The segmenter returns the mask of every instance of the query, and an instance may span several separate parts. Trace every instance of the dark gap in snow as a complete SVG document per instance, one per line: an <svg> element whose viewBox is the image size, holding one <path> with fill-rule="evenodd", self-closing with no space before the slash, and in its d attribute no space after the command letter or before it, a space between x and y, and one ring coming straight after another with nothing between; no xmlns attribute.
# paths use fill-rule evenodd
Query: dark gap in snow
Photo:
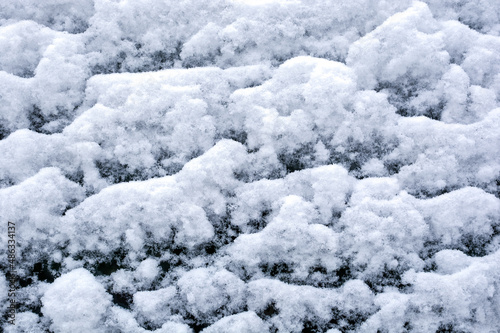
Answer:
<svg viewBox="0 0 500 333"><path fill-rule="evenodd" d="M243 281L248 283L253 276L247 269L248 268L243 265L231 265L225 268L227 269L227 270L236 275Z"/></svg>
<svg viewBox="0 0 500 333"><path fill-rule="evenodd" d="M73 23L74 27L71 29L67 30L68 33L75 34L80 34L85 32L90 26L88 22L84 20L80 19L75 19Z"/></svg>
<svg viewBox="0 0 500 333"><path fill-rule="evenodd" d="M284 165L280 163L280 165L276 166L271 166L266 170L256 170L252 169L252 165L250 165L248 169L244 170L237 171L234 175L236 179L245 183L249 183L257 181L264 179L273 180L285 178L284 177L288 174ZM258 149L254 150L246 150L250 154L255 153Z"/></svg>
<svg viewBox="0 0 500 333"><path fill-rule="evenodd" d="M324 267L320 265L316 265L318 266L314 266L310 267L309 272L310 273L316 273L327 274L327 269Z"/></svg>
<svg viewBox="0 0 500 333"><path fill-rule="evenodd" d="M459 189L461 187L457 186L447 186L439 190L430 191L428 188L415 188L417 189L405 188L405 189L408 193L419 199L429 199L440 196L441 195L452 192Z"/></svg>
<svg viewBox="0 0 500 333"><path fill-rule="evenodd" d="M60 276L60 272L61 264L53 262L49 264L47 260L43 260L43 261L35 263L32 270L33 274L38 278L38 281L41 281L51 283L59 276Z"/></svg>
<svg viewBox="0 0 500 333"><path fill-rule="evenodd" d="M356 141L352 136L348 137L340 153L335 147L330 148L330 155L329 164L339 164L345 167L351 175L359 179L365 178L361 173L362 166L369 160L373 158L382 159L389 154L398 146L399 142L395 139L386 139L382 133L374 131L369 134L371 139L369 143Z"/></svg>
<svg viewBox="0 0 500 333"><path fill-rule="evenodd" d="M18 283L21 288L24 288L31 285L33 283L33 279L30 277L19 277Z"/></svg>
<svg viewBox="0 0 500 333"><path fill-rule="evenodd" d="M57 278L61 275L61 270L62 266L60 262L55 262L51 257L50 253L53 253L54 249L54 244L48 244L40 239L35 241L29 242L25 245L20 242L17 243L17 256L16 261L17 269L19 269L18 284L21 288L30 288L36 285L40 282L52 283ZM65 244L57 246L64 256L65 254ZM5 266L5 268L0 266L0 270L8 271Z"/></svg>
<svg viewBox="0 0 500 333"><path fill-rule="evenodd" d="M0 140L2 140L8 137L11 132L10 131L1 121L0 124Z"/></svg>
<svg viewBox="0 0 500 333"><path fill-rule="evenodd" d="M433 272L437 270L437 265L434 259L433 258L425 261L425 265L423 269L424 272Z"/></svg>
<svg viewBox="0 0 500 333"><path fill-rule="evenodd" d="M244 145L246 145L248 136L247 132L241 130L231 129L226 132L221 134L221 137L226 139L230 139L234 141L236 141Z"/></svg>
<svg viewBox="0 0 500 333"><path fill-rule="evenodd" d="M255 233L260 231L264 229L267 225L269 221L268 220L269 217L273 210L269 209L265 209L260 212L260 218L256 219L251 219L247 224L247 225L249 229L244 231L246 231L246 233Z"/></svg>
<svg viewBox="0 0 500 333"><path fill-rule="evenodd" d="M440 251L445 250L458 250L470 257L482 257L490 254L488 250L488 246L494 239L496 235L500 234L500 230L495 226L493 226L493 235L484 235L464 234L461 238L458 244L443 245L440 240L434 240L426 241L422 249L419 254L420 258L426 262L426 265L423 271L434 271L436 267L434 260L434 255Z"/></svg>
<svg viewBox="0 0 500 333"><path fill-rule="evenodd" d="M330 221L327 226L332 227L336 225L339 220L342 216L343 211L332 210L332 215ZM350 196L346 196L345 204L347 207L350 197Z"/></svg>
<svg viewBox="0 0 500 333"><path fill-rule="evenodd" d="M459 22L467 26L471 29L480 32L482 32L484 26L481 22L473 21L469 19L459 16L458 19Z"/></svg>
<svg viewBox="0 0 500 333"><path fill-rule="evenodd" d="M466 235L463 235L461 239L461 245L458 249L465 253L467 256L474 257L482 257L488 255L487 246L491 241L494 238L489 236L483 235L477 235L470 234Z"/></svg>
<svg viewBox="0 0 500 333"><path fill-rule="evenodd" d="M18 76L22 78L26 78L27 79L35 77L35 73L36 65L34 64L33 66L29 66L28 68L25 67L20 70L14 71L10 73L17 76Z"/></svg>
<svg viewBox="0 0 500 333"><path fill-rule="evenodd" d="M423 114L425 116L431 119L436 120L441 120L441 116L445 106L446 105L444 101L442 99L437 105L428 107Z"/></svg>
<svg viewBox="0 0 500 333"><path fill-rule="evenodd" d="M180 55L182 51L183 43L180 41L178 41L175 48L175 51L171 52L167 50L157 50L150 53L139 52L137 56L144 60L141 67L127 67L125 71L134 73L159 71L164 69L168 69L174 67L176 61L181 61Z"/></svg>
<svg viewBox="0 0 500 333"><path fill-rule="evenodd" d="M68 211L73 208L77 206L81 201L73 198L74 199L70 199L70 200L67 204L63 211L62 210L61 216L65 216L67 211Z"/></svg>
<svg viewBox="0 0 500 333"><path fill-rule="evenodd" d="M385 287L389 286L397 288L401 293L407 293L411 289L411 285L402 282L402 277L405 271L403 268L396 269L392 269L385 266L383 271L373 276L371 276L364 280L367 286L375 293L379 293L383 292Z"/></svg>
<svg viewBox="0 0 500 333"><path fill-rule="evenodd" d="M173 269L177 267L183 266L187 263L187 258L183 256L173 256L168 260L164 260L160 261L160 266L164 275L166 275L170 273Z"/></svg>
<svg viewBox="0 0 500 333"><path fill-rule="evenodd" d="M419 256L422 260L426 261L431 260L437 252L441 251L444 247L439 240L432 239L434 240L429 240L425 242L424 241L423 247L419 254Z"/></svg>
<svg viewBox="0 0 500 333"><path fill-rule="evenodd" d="M205 208L206 215L208 219L214 228L215 235L212 241L212 245L218 248L222 248L221 247L231 243L236 239L241 232L239 227L231 223L231 205L226 205L226 210L225 214L221 215L216 214L208 208Z"/></svg>
<svg viewBox="0 0 500 333"><path fill-rule="evenodd" d="M130 310L133 302L133 295L132 295L128 293L117 293L109 292L112 296L112 300L113 304L114 304L128 310Z"/></svg>
<svg viewBox="0 0 500 333"><path fill-rule="evenodd" d="M146 256L160 258L165 252L169 252L175 249L176 254L184 253L186 250L180 247L176 247L174 241L175 234L176 230L172 229L172 236L168 239L155 239L153 234L149 231L146 231L146 237L145 244L143 250Z"/></svg>
<svg viewBox="0 0 500 333"><path fill-rule="evenodd" d="M85 184L84 179L85 175L83 170L82 170L80 166L75 172L71 173L65 173L64 176L68 179L75 183L79 184L80 186L84 186Z"/></svg>
<svg viewBox="0 0 500 333"><path fill-rule="evenodd" d="M383 92L387 94L389 103L397 109L396 113L404 117L423 116L436 120L440 120L445 104L444 100L440 100L436 105L428 105L425 109L421 110L416 109L414 106L411 106L411 101L418 97L420 91L425 88L425 84L419 83L417 79L411 78L405 78L400 82L379 82L377 86L374 90L377 92Z"/></svg>
<svg viewBox="0 0 500 333"><path fill-rule="evenodd" d="M495 179L496 189L492 191L487 191L490 193L494 194L496 197L500 199L500 178Z"/></svg>
<svg viewBox="0 0 500 333"><path fill-rule="evenodd" d="M155 324L148 320L145 320L140 322L140 326L147 331L154 331L160 328L160 326Z"/></svg>
<svg viewBox="0 0 500 333"><path fill-rule="evenodd" d="M10 187L16 185L16 183L10 178L7 177L5 178L0 179L0 189Z"/></svg>
<svg viewBox="0 0 500 333"><path fill-rule="evenodd" d="M329 323L329 328L336 328L343 333L356 331L356 330L361 324L367 320L370 314L366 313L358 312L354 310L344 310L338 307L333 307L331 311L332 311L332 318Z"/></svg>
<svg viewBox="0 0 500 333"><path fill-rule="evenodd" d="M38 106L34 105L33 104L32 110L28 112L28 119L30 123L29 129L40 133L44 133L46 134L42 129L43 125L44 125L51 120L46 119L46 116L42 113L40 108Z"/></svg>
<svg viewBox="0 0 500 333"><path fill-rule="evenodd" d="M149 170L143 170L135 169L131 170L127 164L121 164L120 162L112 160L95 160L95 165L98 170L101 177L108 180L110 183L115 184L124 182L139 181L143 181L152 178L148 171Z"/></svg>
<svg viewBox="0 0 500 333"><path fill-rule="evenodd" d="M90 76L105 74L119 73L123 62L126 59L127 55L124 51L121 51L117 54L116 54L114 58L110 60L106 63L97 63L90 66Z"/></svg>
<svg viewBox="0 0 500 333"><path fill-rule="evenodd" d="M22 288L16 290L17 305L17 313L26 312L31 312L35 314L39 317L43 317L42 308L42 303L40 299L33 297L33 293L36 287L37 286L33 285Z"/></svg>
<svg viewBox="0 0 500 333"><path fill-rule="evenodd" d="M171 267L171 263L170 262L166 260L163 260L159 262L159 265L162 271L162 272L167 273L169 272Z"/></svg>
<svg viewBox="0 0 500 333"><path fill-rule="evenodd" d="M209 242L205 244L204 243L203 250L206 255L212 255L216 253L218 248L217 244L214 242Z"/></svg>
<svg viewBox="0 0 500 333"><path fill-rule="evenodd" d="M80 251L73 256L73 259L79 261L84 259L84 268L90 271L93 275L98 276L108 276L120 269L126 267L125 259L127 255L127 251L123 248L118 248L109 253L105 254L99 251L95 251L84 250Z"/></svg>
<svg viewBox="0 0 500 333"><path fill-rule="evenodd" d="M134 45L135 50L131 51L122 50L118 52L106 63L95 63L90 66L90 72L92 76L94 75L120 73L136 73L153 72L173 68L176 62L181 60L180 55L182 51L183 43L182 41L177 41L175 47L172 52L168 49L161 49L148 52L143 50L142 44L129 38L122 39L122 42L126 41ZM127 60L130 58L141 59L139 62ZM184 66L182 68L190 68Z"/></svg>
<svg viewBox="0 0 500 333"><path fill-rule="evenodd" d="M413 327L409 321L408 321L404 323L403 328L406 330L404 331L403 332L403 333L407 333L412 331L413 329Z"/></svg>
<svg viewBox="0 0 500 333"><path fill-rule="evenodd" d="M74 112L78 107L77 105L72 112L61 107L56 107L57 111L56 113L48 115L44 114L40 108L36 105L33 105L31 109L28 112L27 117L30 123L27 129L40 133L44 134L48 134L59 133L63 131L64 127L70 123L72 119ZM52 122L57 122L57 125L50 130L49 130L44 126Z"/></svg>
<svg viewBox="0 0 500 333"><path fill-rule="evenodd" d="M339 279L338 275L338 271L334 272L330 272L324 267L320 265L316 265L311 267L310 267L308 271L309 275L302 282L297 284L307 285L312 286L318 288L336 288L340 287L345 281Z"/></svg>
<svg viewBox="0 0 500 333"><path fill-rule="evenodd" d="M95 273L97 276L104 275L108 276L120 269L121 267L118 260L114 258L111 259L111 260L107 262L103 262L99 263L95 269Z"/></svg>
<svg viewBox="0 0 500 333"><path fill-rule="evenodd" d="M287 174L305 169L311 166L311 161L313 160L314 148L313 144L310 143L292 151L285 151L278 154L278 160L284 165Z"/></svg>
<svg viewBox="0 0 500 333"><path fill-rule="evenodd" d="M279 315L280 312L278 307L276 306L276 302L273 300L266 305L263 309L256 311L257 316L258 316L263 320L267 320L275 316Z"/></svg>
<svg viewBox="0 0 500 333"><path fill-rule="evenodd" d="M221 48L219 46L214 52L208 52L204 54L199 54L191 56L185 57L182 61L182 67L187 69L191 68L209 66L213 66L216 62L218 57L222 56Z"/></svg>
<svg viewBox="0 0 500 333"><path fill-rule="evenodd" d="M456 326L452 323L441 323L436 332L437 333L468 333L464 331L454 327Z"/></svg>
<svg viewBox="0 0 500 333"><path fill-rule="evenodd" d="M197 319L195 316L188 312L183 317L190 327L195 333L199 333L200 332L204 329L211 325L211 323L201 320Z"/></svg>
<svg viewBox="0 0 500 333"><path fill-rule="evenodd" d="M325 332L328 328L326 327L327 323L322 320L318 318L314 318L312 319L304 321L303 328L301 332L302 333L321 333Z"/></svg>
<svg viewBox="0 0 500 333"><path fill-rule="evenodd" d="M186 254L187 252L187 248L180 246L176 247L175 247L170 251L176 255Z"/></svg>
<svg viewBox="0 0 500 333"><path fill-rule="evenodd" d="M444 309L443 305L440 304L436 304L431 306L431 311L436 314L438 315L442 315L442 314L444 310Z"/></svg>
<svg viewBox="0 0 500 333"><path fill-rule="evenodd" d="M336 271L337 280L336 287L339 287L349 280L353 279L353 274L352 274L350 265L348 262L344 264Z"/></svg>
<svg viewBox="0 0 500 333"><path fill-rule="evenodd" d="M400 161L396 161L392 160L393 161L385 161L384 164L385 169L386 169L391 176L395 174L399 173L400 169L405 165Z"/></svg>
<svg viewBox="0 0 500 333"><path fill-rule="evenodd" d="M263 263L259 264L259 267L264 274L280 280L284 282L290 281L290 274L294 273L293 263L281 262L275 263Z"/></svg>

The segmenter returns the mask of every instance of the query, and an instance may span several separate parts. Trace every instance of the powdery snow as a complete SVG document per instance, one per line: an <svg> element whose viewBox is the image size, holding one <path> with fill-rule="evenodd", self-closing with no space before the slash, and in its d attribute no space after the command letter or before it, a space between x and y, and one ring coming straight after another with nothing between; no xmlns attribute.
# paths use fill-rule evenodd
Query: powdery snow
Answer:
<svg viewBox="0 0 500 333"><path fill-rule="evenodd" d="M21 1L5 0L0 5L0 144L0 221L16 223L16 268L18 275L16 326L3 322L0 330L7 332L110 332L154 333L319 332L497 332L500 324L500 3L495 0L396 1L268 0L165 1L143 0ZM7 319L9 299L8 233L0 234L0 314Z"/></svg>

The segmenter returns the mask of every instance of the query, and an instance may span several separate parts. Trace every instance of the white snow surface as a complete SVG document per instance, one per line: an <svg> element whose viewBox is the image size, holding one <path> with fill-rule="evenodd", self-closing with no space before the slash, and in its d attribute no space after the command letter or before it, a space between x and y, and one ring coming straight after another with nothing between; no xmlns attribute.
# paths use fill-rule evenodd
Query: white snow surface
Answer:
<svg viewBox="0 0 500 333"><path fill-rule="evenodd" d="M15 326L2 320L0 332L275 333L346 332L499 332L500 313L500 3L496 0L217 0L213 1L127 0L5 0L0 2L0 221L5 226L0 236L0 313L5 320L9 302L8 221L16 224L17 313Z"/></svg>

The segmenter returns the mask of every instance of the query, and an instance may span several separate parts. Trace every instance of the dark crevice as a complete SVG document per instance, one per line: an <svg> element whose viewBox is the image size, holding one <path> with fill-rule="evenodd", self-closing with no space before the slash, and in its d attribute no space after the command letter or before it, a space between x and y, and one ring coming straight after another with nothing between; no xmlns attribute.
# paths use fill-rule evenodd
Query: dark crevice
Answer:
<svg viewBox="0 0 500 333"><path fill-rule="evenodd" d="M248 229L249 227L248 233L254 233L258 232L262 230L267 226L269 217L273 210L269 209L265 209L263 210L262 210L260 214L261 214L260 218L256 219L251 219L247 224Z"/></svg>
<svg viewBox="0 0 500 333"><path fill-rule="evenodd" d="M406 269L401 268L395 269L391 269L386 266L382 272L368 278L364 281L367 286L375 293L380 293L384 291L384 288L388 286L397 288L401 293L406 293L411 292L411 285L403 282L402 277Z"/></svg>
<svg viewBox="0 0 500 333"><path fill-rule="evenodd" d="M6 125L5 125L0 122L0 140L2 140L6 138L10 135L11 132Z"/></svg>
<svg viewBox="0 0 500 333"><path fill-rule="evenodd" d="M350 332L354 332L369 318L370 314L366 313L358 312L354 310L344 310L338 307L334 307L332 310L332 318L329 323L328 328L335 328L339 330L343 333Z"/></svg>
<svg viewBox="0 0 500 333"><path fill-rule="evenodd" d="M466 333L465 331L455 328L454 324L452 323L447 323L443 324L440 324L440 325L437 330L436 333Z"/></svg>
<svg viewBox="0 0 500 333"><path fill-rule="evenodd" d="M130 310L133 302L133 295L132 295L128 293L117 293L109 292L112 296L112 300L113 304L114 304L128 310Z"/></svg>
<svg viewBox="0 0 500 333"><path fill-rule="evenodd" d="M28 113L27 117L30 123L28 127L31 131L44 134L51 134L61 132L66 124L69 124L71 120L70 118L69 112L60 107L57 107L57 113L48 115L44 114L40 108L36 105L33 105L31 110ZM50 122L58 120L61 121L59 125L54 131L49 131L43 127ZM78 107L76 106L73 111Z"/></svg>
<svg viewBox="0 0 500 333"><path fill-rule="evenodd" d="M127 251L122 247L108 254L104 254L98 251L89 251L87 250L81 251L74 255L74 260L85 260L84 267L85 268L90 271L93 275L98 276L108 276L120 269L128 267L125 261L127 255Z"/></svg>
<svg viewBox="0 0 500 333"><path fill-rule="evenodd" d="M280 312L276 305L276 302L273 300L267 304L263 309L256 311L257 316L258 316L263 320L267 320L275 316L279 315Z"/></svg>
<svg viewBox="0 0 500 333"><path fill-rule="evenodd" d="M291 152L282 152L278 154L278 160L284 165L287 174L305 169L311 167L311 163L313 159L314 152L314 148L312 144L309 144L302 147Z"/></svg>
<svg viewBox="0 0 500 333"><path fill-rule="evenodd" d="M151 175L144 172L140 170L136 169L131 170L126 164L122 164L116 161L109 160L99 161L101 160L95 161L95 165L98 170L101 177L108 180L113 184L125 182L138 181L142 181L151 178Z"/></svg>

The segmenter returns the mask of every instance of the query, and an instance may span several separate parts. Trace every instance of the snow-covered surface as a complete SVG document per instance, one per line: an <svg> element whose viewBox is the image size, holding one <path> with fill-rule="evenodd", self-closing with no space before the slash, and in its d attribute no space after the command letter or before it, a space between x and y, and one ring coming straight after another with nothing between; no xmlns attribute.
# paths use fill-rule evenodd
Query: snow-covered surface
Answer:
<svg viewBox="0 0 500 333"><path fill-rule="evenodd" d="M0 2L0 222L16 222L18 283L16 326L1 324L4 332L202 332L206 333L309 332L498 332L500 321L500 3L496 0L339 0L218 0L214 1L100 0L5 0ZM0 313L7 313L7 231L0 233Z"/></svg>

